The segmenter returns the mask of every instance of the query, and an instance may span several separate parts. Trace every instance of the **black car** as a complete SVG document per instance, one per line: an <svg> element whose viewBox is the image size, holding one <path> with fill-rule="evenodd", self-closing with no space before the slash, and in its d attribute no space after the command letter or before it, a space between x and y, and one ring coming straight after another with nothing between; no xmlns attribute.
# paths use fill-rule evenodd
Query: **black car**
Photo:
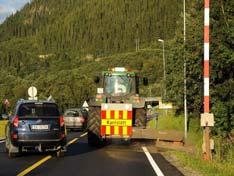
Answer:
<svg viewBox="0 0 234 176"><path fill-rule="evenodd" d="M37 150L41 152L46 151L56 151L58 156L62 156L66 150L66 134L64 120L63 116L60 115L57 104L53 102L47 101L26 100L22 100L17 103L15 111L12 117L9 118L9 121L6 127L6 139L5 146L9 156L14 156L21 153L33 150Z"/></svg>

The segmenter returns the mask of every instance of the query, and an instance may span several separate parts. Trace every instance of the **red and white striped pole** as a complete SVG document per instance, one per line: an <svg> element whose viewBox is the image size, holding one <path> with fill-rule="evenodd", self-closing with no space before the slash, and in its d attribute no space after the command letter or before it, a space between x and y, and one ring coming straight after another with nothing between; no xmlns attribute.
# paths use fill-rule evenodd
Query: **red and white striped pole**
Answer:
<svg viewBox="0 0 234 176"><path fill-rule="evenodd" d="M211 146L212 140L210 140L210 127L213 126L214 126L214 117L212 113L210 113L210 104L209 85L209 61L210 45L209 41L210 31L209 25L210 27L210 0L204 0L204 112L205 113L201 114L201 126L204 127L203 140L203 147L202 145L203 151L203 158L206 160L212 160L211 149L213 149L213 146Z"/></svg>
<svg viewBox="0 0 234 176"><path fill-rule="evenodd" d="M210 109L210 104L209 87L209 14L210 10L209 6L210 4L210 0L205 0L204 6L204 113L209 113Z"/></svg>

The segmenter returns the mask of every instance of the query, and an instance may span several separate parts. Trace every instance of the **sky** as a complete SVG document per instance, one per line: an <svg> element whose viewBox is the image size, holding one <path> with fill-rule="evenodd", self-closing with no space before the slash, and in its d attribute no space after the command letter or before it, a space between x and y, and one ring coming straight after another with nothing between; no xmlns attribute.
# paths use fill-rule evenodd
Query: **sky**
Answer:
<svg viewBox="0 0 234 176"><path fill-rule="evenodd" d="M6 18L8 16L15 13L16 11L21 9L26 3L30 1L31 0L0 0L0 23L2 23Z"/></svg>

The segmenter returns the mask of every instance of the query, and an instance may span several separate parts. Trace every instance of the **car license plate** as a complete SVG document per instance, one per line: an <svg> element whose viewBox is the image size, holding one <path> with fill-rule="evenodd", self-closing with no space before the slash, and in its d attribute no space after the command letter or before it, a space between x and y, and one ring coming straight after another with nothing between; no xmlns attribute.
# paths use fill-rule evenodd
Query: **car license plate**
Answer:
<svg viewBox="0 0 234 176"><path fill-rule="evenodd" d="M48 130L49 128L49 126L47 125L32 125L31 128L33 130Z"/></svg>

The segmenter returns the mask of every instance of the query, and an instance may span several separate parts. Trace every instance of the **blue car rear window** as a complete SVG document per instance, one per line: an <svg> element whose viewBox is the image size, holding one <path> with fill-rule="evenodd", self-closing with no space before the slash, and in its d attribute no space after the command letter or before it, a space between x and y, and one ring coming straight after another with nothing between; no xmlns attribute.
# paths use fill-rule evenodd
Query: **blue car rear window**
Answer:
<svg viewBox="0 0 234 176"><path fill-rule="evenodd" d="M60 115L58 109L57 105L56 104L48 103L37 104L33 103L28 103L20 105L18 113L19 116L46 116L44 117L53 116L58 116Z"/></svg>

